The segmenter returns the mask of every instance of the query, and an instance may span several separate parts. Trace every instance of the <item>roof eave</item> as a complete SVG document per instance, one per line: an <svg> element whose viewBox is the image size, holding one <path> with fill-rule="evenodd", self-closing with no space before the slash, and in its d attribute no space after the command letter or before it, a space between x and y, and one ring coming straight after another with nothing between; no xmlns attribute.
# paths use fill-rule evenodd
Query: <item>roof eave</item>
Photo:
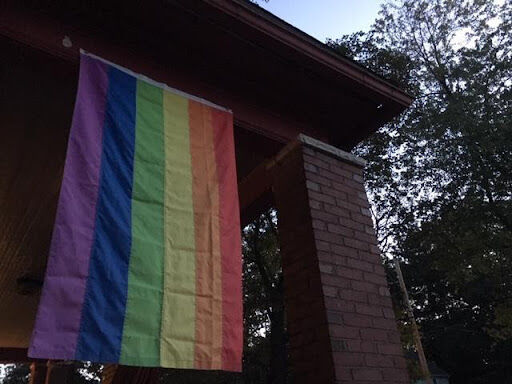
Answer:
<svg viewBox="0 0 512 384"><path fill-rule="evenodd" d="M401 105L405 110L413 101L413 97L408 94L401 89L351 60L336 53L321 42L262 8L245 0L202 0L206 3L271 37L311 58L321 64Z"/></svg>

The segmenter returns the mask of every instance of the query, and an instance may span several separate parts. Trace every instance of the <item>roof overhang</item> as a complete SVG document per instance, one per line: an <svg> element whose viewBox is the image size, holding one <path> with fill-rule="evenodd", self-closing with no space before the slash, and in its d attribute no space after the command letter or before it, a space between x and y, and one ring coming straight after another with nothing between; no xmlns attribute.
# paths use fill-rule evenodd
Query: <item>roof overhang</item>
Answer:
<svg viewBox="0 0 512 384"><path fill-rule="evenodd" d="M285 142L302 133L318 138L345 149L349 149L401 112L412 102L412 98L403 91L352 61L337 54L322 43L259 7L244 0L150 0L143 2L132 0L107 2L78 0L66 2L39 1L37 11L30 1L21 0L13 3L16 8L24 8L24 16L32 11L32 20L21 26L19 21L12 18L0 20L11 25L2 25L1 33L11 38L17 38L26 44L49 50L54 55L77 61L79 46L137 71L147 72L148 76L232 108L238 125ZM75 44L72 48L62 47L62 36L68 32ZM271 122L262 115L280 118L282 123ZM160 66L159 71L151 72L156 66L151 61ZM37 21L41 26L28 25ZM250 113L245 113L249 107L253 108Z"/></svg>
<svg viewBox="0 0 512 384"><path fill-rule="evenodd" d="M306 57L314 60L317 64L333 71L369 89L386 97L404 108L408 107L413 101L412 97L399 88L348 58L338 54L318 40L253 3L245 0L203 0L203 1L266 35L299 52Z"/></svg>

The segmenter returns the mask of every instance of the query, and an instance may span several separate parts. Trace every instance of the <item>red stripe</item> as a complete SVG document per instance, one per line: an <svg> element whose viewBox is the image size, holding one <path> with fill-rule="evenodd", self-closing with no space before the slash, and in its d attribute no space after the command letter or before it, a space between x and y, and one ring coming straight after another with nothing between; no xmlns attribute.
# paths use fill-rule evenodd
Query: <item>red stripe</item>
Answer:
<svg viewBox="0 0 512 384"><path fill-rule="evenodd" d="M235 157L232 114L212 108L212 123L214 130L214 136L215 154L219 181L220 231L220 238L222 273L222 358L222 370L241 371L243 336L242 311L241 258L241 238Z"/></svg>

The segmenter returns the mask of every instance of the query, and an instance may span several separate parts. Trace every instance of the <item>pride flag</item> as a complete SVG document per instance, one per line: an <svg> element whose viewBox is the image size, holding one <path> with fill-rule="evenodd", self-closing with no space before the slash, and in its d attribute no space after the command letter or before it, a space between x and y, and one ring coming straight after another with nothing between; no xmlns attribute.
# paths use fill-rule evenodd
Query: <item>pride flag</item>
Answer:
<svg viewBox="0 0 512 384"><path fill-rule="evenodd" d="M45 280L29 352L31 358L78 360L131 365L240 371L242 343L241 246L232 118L230 112L203 100L186 95L83 52L81 56L79 86Z"/></svg>

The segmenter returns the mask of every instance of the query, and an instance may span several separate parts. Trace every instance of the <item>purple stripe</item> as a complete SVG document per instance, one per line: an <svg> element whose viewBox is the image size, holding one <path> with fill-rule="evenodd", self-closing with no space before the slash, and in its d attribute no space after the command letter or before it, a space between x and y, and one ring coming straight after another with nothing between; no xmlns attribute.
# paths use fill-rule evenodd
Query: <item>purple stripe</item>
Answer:
<svg viewBox="0 0 512 384"><path fill-rule="evenodd" d="M78 91L69 140L62 184L44 284L28 355L33 358L74 359L88 274L94 230L99 181L105 108L108 81L106 65L86 55L81 55L80 71Z"/></svg>

